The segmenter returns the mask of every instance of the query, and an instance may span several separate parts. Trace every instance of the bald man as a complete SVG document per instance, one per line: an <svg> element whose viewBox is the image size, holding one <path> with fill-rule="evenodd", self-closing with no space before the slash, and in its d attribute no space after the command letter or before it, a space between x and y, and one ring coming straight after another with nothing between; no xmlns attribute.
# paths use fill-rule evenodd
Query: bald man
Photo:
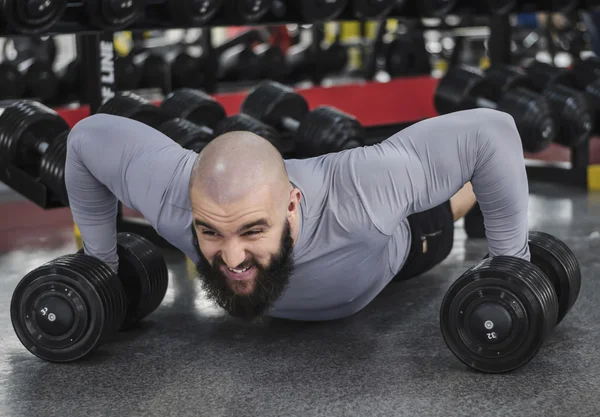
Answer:
<svg viewBox="0 0 600 417"><path fill-rule="evenodd" d="M78 123L69 134L66 167L66 182L74 220L81 231L85 253L97 257L117 272L116 221L118 201L142 213L158 233L193 260L206 295L234 317L251 320L264 315L297 320L333 320L360 312L390 281L409 279L430 270L448 256L453 244L454 222L470 210L477 200L485 221L490 255L509 255L529 260L527 215L528 187L521 141L513 118L502 112L478 108L441 116L418 122L378 144L302 160L285 160L269 142L249 132L231 132L213 140L199 155L180 146L156 130L132 120L99 113Z"/></svg>

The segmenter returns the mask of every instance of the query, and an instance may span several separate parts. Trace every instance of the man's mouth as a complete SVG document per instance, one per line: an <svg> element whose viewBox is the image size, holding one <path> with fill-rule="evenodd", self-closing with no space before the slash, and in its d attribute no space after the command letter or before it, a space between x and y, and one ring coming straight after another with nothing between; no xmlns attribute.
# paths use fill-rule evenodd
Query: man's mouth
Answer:
<svg viewBox="0 0 600 417"><path fill-rule="evenodd" d="M223 266L222 269L229 279L237 281L243 281L251 279L254 275L255 266L251 266L243 269L230 268Z"/></svg>

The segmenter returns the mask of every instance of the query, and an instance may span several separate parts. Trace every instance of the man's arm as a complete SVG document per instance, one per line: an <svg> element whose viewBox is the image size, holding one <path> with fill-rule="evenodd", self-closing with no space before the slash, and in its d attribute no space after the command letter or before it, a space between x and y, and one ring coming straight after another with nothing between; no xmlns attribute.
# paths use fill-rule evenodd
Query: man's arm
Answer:
<svg viewBox="0 0 600 417"><path fill-rule="evenodd" d="M106 262L115 272L119 268L116 245L116 219L119 200L128 207L138 211L157 229L162 206L169 194L173 179L190 158L191 151L187 151L163 134L141 123L117 116L98 114L82 120L71 131L68 138L65 178L72 215L81 232L85 253Z"/></svg>
<svg viewBox="0 0 600 417"><path fill-rule="evenodd" d="M350 175L352 183L371 219L382 233L391 234L401 221L410 214L427 210L447 201L470 180L484 216L490 256L509 255L529 259L528 236L528 186L521 140L513 118L506 113L487 109L475 109L439 116L414 124L379 144L354 150L346 154L348 159L337 165L343 176Z"/></svg>

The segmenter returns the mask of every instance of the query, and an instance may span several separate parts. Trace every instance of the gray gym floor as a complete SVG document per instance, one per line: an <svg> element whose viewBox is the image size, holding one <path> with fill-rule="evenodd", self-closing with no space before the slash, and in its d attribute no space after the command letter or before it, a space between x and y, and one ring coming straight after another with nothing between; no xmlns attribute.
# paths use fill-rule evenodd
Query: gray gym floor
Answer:
<svg viewBox="0 0 600 417"><path fill-rule="evenodd" d="M600 247L600 195L570 188L533 184L530 212L531 229L547 231L563 239L578 255L584 278L578 303L530 364L511 374L489 375L475 373L458 362L446 347L440 333L438 318L440 302L450 283L487 252L485 241L467 240L459 223L453 253L443 264L418 279L389 286L369 307L352 317L329 323L297 323L274 319L253 325L239 324L208 303L187 276L185 259L176 254L169 254L170 288L162 306L137 330L122 334L118 341L102 347L87 361L63 365L42 362L24 349L16 337L10 323L9 308L13 288L28 271L60 255L76 250L68 211L44 212L29 203L8 197L0 209L0 415L29 417L74 416L261 416L479 416L600 416L600 298L598 251Z"/></svg>

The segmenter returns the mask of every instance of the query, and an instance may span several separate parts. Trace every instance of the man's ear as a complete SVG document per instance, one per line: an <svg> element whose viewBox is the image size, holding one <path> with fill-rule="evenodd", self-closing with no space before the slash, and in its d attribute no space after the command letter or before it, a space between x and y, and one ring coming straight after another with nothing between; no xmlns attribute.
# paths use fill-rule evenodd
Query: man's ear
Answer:
<svg viewBox="0 0 600 417"><path fill-rule="evenodd" d="M302 197L302 193L298 188L294 187L290 193L290 195L288 207L288 211L292 212L297 209L297 207L299 204Z"/></svg>

